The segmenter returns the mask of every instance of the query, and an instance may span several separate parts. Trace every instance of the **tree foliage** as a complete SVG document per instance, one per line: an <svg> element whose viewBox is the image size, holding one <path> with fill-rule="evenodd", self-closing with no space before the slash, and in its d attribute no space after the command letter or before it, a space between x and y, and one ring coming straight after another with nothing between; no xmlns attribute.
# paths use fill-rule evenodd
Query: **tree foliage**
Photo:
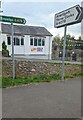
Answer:
<svg viewBox="0 0 83 120"><path fill-rule="evenodd" d="M66 49L70 50L75 48L76 42L75 37L70 35L71 34L67 34L66 37ZM60 50L64 49L63 48L63 45L64 37L61 37L58 35L54 37L53 42L57 44ZM79 38L80 40L80 37Z"/></svg>

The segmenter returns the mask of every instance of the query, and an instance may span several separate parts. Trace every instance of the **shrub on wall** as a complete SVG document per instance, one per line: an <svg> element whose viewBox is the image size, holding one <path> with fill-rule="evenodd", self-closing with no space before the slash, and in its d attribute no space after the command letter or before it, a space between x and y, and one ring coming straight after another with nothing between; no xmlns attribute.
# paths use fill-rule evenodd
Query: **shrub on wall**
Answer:
<svg viewBox="0 0 83 120"><path fill-rule="evenodd" d="M9 51L7 50L7 46L5 42L6 41L3 41L2 46L2 54L4 57L8 57L9 55Z"/></svg>

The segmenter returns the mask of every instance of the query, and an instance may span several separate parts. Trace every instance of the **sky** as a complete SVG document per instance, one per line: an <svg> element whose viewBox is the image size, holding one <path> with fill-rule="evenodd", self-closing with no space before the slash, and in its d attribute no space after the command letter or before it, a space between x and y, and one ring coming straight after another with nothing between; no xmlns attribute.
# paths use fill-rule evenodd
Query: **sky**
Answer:
<svg viewBox="0 0 83 120"><path fill-rule="evenodd" d="M63 1L57 0L54 3L54 0L49 1L45 0L42 0L42 2L39 0L39 3L38 1L30 0L31 1L27 0L4 0L2 5L3 15L5 15L19 17L25 18L27 22L26 21L26 25L35 26L39 26L43 27L42 26L48 29L53 35L54 36L58 35L58 33L61 37L64 36L64 27L58 28L54 28L54 15L57 13L72 7L78 4L81 6L81 2L80 0L78 1L79 0L72 2L70 2L71 0L68 1L68 0L61 2ZM78 38L81 34L81 23L79 23L77 24L71 25L67 27L67 34L70 34L71 36L75 36L75 38Z"/></svg>

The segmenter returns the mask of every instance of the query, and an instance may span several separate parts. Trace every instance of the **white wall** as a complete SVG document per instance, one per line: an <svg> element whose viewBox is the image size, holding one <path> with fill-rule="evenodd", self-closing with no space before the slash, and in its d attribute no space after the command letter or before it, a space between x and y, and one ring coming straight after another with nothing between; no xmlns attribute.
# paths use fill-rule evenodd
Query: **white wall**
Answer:
<svg viewBox="0 0 83 120"><path fill-rule="evenodd" d="M45 46L30 46L30 36L27 36L26 34L25 39L25 44L28 46L25 46L25 53L27 57L33 59L33 58L36 59L51 59L52 47L52 38L51 40L52 37L47 36L45 39ZM40 51L37 51L37 48L41 48L43 50L39 52ZM31 52L32 49L36 49L32 51Z"/></svg>
<svg viewBox="0 0 83 120"><path fill-rule="evenodd" d="M48 59L51 59L52 49L52 37L48 36L47 38L46 36L46 53L48 57Z"/></svg>
<svg viewBox="0 0 83 120"><path fill-rule="evenodd" d="M29 35L25 35L25 54L29 54L29 46L30 36Z"/></svg>
<svg viewBox="0 0 83 120"><path fill-rule="evenodd" d="M24 45L22 46L16 46L15 44L14 49L14 54L25 54L25 46ZM1 36L2 38L2 42L1 40L0 43L1 45L3 40L4 42L5 40L5 42L7 46L8 51L9 49L9 55L13 54L12 53L12 45L8 45L7 44L7 35L6 34L2 34Z"/></svg>
<svg viewBox="0 0 83 120"><path fill-rule="evenodd" d="M2 39L1 32L2 34L1 25L1 21L0 23L0 51L2 51ZM0 11L0 15L2 15L2 11L1 13ZM1 11L1 8L0 10Z"/></svg>
<svg viewBox="0 0 83 120"><path fill-rule="evenodd" d="M0 23L0 51L2 51L2 39L1 32L2 34L1 25L1 21ZM0 10L0 15L2 15L3 14L2 9L2 1L0 0L1 2L1 3L0 7L1 5Z"/></svg>
<svg viewBox="0 0 83 120"><path fill-rule="evenodd" d="M6 35L1 33L0 36L0 49L2 52L2 43L4 40L7 46L7 40Z"/></svg>
<svg viewBox="0 0 83 120"><path fill-rule="evenodd" d="M45 46L40 46L38 47L43 49L42 50L41 52L35 51L31 51L32 48L36 48L39 46L35 47L37 46L30 46L30 36L29 35L25 35L24 38L24 45L22 46L14 46L14 54L21 55L25 55L25 57L33 59L51 59L52 47L52 37L48 36L46 37L45 42ZM7 35L5 34L2 35L2 40L5 41L5 42L7 46L8 51L9 49L9 55L13 54L12 53L12 46L11 45L7 45Z"/></svg>

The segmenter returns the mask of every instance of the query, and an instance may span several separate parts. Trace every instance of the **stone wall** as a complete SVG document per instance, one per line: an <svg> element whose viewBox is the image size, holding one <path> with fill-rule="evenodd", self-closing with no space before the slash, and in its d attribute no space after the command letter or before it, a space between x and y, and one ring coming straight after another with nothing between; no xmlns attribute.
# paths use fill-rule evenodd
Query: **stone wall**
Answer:
<svg viewBox="0 0 83 120"><path fill-rule="evenodd" d="M43 75L48 75L56 73L59 74L57 73L61 74L62 68L62 64L58 64L46 62L38 62L24 61L15 61L15 69L16 77L25 77L35 75L40 75L45 74ZM7 77L5 76L12 77L12 61L10 60L3 60L2 63L2 76ZM65 65L65 71L68 75L68 73L72 74L71 73L81 72L81 67L78 65Z"/></svg>
<svg viewBox="0 0 83 120"><path fill-rule="evenodd" d="M65 60L68 61L76 61L81 62L83 58L83 50L73 49L75 50L66 50L66 55ZM57 49L59 50L52 50L52 60L62 60L62 57L59 57L59 52L64 50L61 50ZM76 57L73 57L73 53L72 55L73 51L76 55ZM68 56L68 53L70 53L70 56Z"/></svg>

